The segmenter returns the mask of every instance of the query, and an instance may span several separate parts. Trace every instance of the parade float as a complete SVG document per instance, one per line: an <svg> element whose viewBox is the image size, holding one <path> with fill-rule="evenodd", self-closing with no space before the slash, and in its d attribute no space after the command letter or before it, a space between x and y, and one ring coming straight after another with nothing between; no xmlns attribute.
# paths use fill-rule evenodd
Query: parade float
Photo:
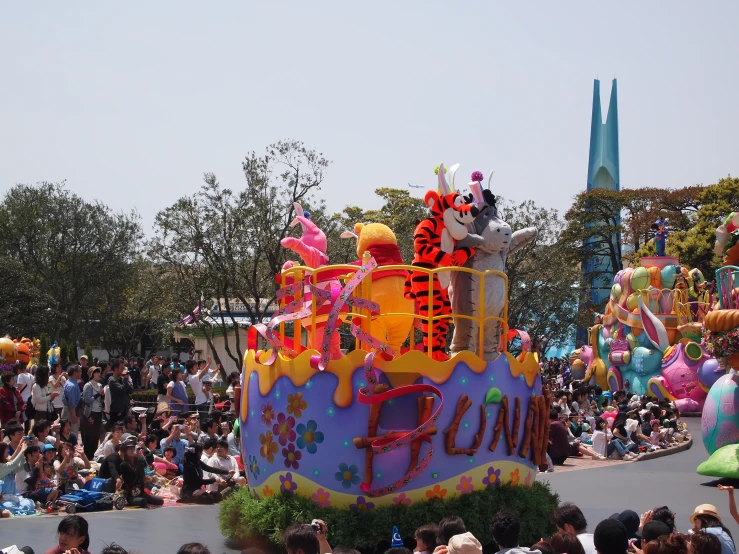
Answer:
<svg viewBox="0 0 739 554"><path fill-rule="evenodd" d="M574 353L573 362L579 362L578 369L585 367L585 380L613 392L626 389L638 395L648 394L657 398L673 401L681 412L701 412L710 388L722 374L717 359L706 350L702 340L704 321L710 308L711 293L699 269L686 270L676 258L664 255L664 244L667 234L667 221L658 221L654 224L658 256L641 258L640 265L619 271L614 278L609 300L603 314L597 314L595 323L589 330L589 343Z"/></svg>
<svg viewBox="0 0 739 554"><path fill-rule="evenodd" d="M713 310L706 316L703 342L711 353L722 360L726 373L717 380L711 388L702 412L701 427L704 446L711 456L697 468L699 474L718 477L739 478L739 375L739 281L739 213L733 211L717 229L714 253L722 257L722 267L716 272L717 294L718 298Z"/></svg>
<svg viewBox="0 0 739 554"><path fill-rule="evenodd" d="M284 239L282 244L301 258L301 262L287 262L277 279L280 310L268 324L257 326L266 348L249 350L245 355L240 410L241 443L250 493L259 500L281 493L309 498L320 506L365 510L376 506L413 505L434 499L447 499L504 484L531 485L547 453L550 397L542 388L537 358L524 349L517 358L508 352L506 255L531 242L537 235L536 228L515 231L497 216L494 195L482 186L483 175L476 171L469 186L472 193L469 199L454 191L454 167L449 169L449 182L443 165L437 169L439 187L424 196L431 215L417 226L414 239L415 255L412 265L404 265L393 231L382 224L358 224L343 236L357 241L358 260L352 264L329 265L325 235L297 205L301 236ZM338 341L338 326L348 326L355 340L353 351L342 351ZM451 356L447 352L447 331L454 321Z"/></svg>

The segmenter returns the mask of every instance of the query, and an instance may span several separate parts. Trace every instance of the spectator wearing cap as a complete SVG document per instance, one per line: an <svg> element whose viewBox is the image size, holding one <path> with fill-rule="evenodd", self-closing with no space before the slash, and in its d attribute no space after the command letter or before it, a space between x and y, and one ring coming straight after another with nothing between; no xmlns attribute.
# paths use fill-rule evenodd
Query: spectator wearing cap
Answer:
<svg viewBox="0 0 739 554"><path fill-rule="evenodd" d="M208 414L212 414L215 410L215 403L220 399L220 395L212 392L212 379L208 376L204 377L202 382L203 386L203 394L205 395L206 399ZM201 423L202 421L202 415L201 417Z"/></svg>
<svg viewBox="0 0 739 554"><path fill-rule="evenodd" d="M668 525L660 521L654 520L646 523L641 530L637 532L637 536L640 540L642 550L648 543L657 539L660 537L670 535L672 531Z"/></svg>
<svg viewBox="0 0 739 554"><path fill-rule="evenodd" d="M520 518L509 510L503 509L496 513L492 518L490 526L491 535L499 549L498 554L527 554L540 551L530 549L519 545L520 533ZM465 534L456 536L450 542L449 552L452 553L451 543L457 539L464 538L464 540L457 541L465 545L471 543L466 548L467 552L462 554L474 554L474 546L479 548L478 552L482 551L479 541L469 533ZM578 554L574 552L569 554Z"/></svg>
<svg viewBox="0 0 739 554"><path fill-rule="evenodd" d="M447 550L448 554L482 554L482 547L480 542L476 539L472 533L468 532L461 534L452 536L448 544ZM519 550L515 548L511 548L509 549L503 549L502 552L529 552L528 549Z"/></svg>
<svg viewBox="0 0 739 554"><path fill-rule="evenodd" d="M702 531L715 535L721 543L722 547L722 554L736 554L736 548L730 531L724 526L720 517L717 512L716 507L710 504L701 504L695 508L694 512L690 517L690 522L694 525L693 532Z"/></svg>
<svg viewBox="0 0 739 554"><path fill-rule="evenodd" d="M637 534L640 527L640 517L634 510L625 510L620 513L615 513L611 515L609 519L620 521L625 527L627 531L629 540L637 538Z"/></svg>
<svg viewBox="0 0 739 554"><path fill-rule="evenodd" d="M593 534L586 533L587 527L587 522L581 510L575 504L567 502L560 505L554 512L551 519L559 531L566 532L576 536L581 543L586 554L595 554L596 550L594 544Z"/></svg>
<svg viewBox="0 0 739 554"><path fill-rule="evenodd" d="M626 554L629 546L628 532L624 524L617 520L613 519L606 519L598 524L595 529L593 536L593 541L594 547L598 554Z"/></svg>

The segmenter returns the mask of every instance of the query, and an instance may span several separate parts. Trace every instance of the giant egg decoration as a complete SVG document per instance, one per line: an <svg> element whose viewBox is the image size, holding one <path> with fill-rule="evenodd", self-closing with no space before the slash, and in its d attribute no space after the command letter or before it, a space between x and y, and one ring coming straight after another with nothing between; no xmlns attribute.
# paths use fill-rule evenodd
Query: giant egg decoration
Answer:
<svg viewBox="0 0 739 554"><path fill-rule="evenodd" d="M701 426L702 437L706 450L711 454L721 447L731 444L739 443L739 418L737 414L737 407L739 407L739 377L735 374L728 374L719 378L710 389L702 411Z"/></svg>
<svg viewBox="0 0 739 554"><path fill-rule="evenodd" d="M7 364L11 364L17 362L17 354L16 345L10 338L6 337L2 337L0 340L0 362Z"/></svg>
<svg viewBox="0 0 739 554"><path fill-rule="evenodd" d="M635 291L646 289L650 282L650 277L647 268L643 267L636 268L631 276L630 281L632 289Z"/></svg>

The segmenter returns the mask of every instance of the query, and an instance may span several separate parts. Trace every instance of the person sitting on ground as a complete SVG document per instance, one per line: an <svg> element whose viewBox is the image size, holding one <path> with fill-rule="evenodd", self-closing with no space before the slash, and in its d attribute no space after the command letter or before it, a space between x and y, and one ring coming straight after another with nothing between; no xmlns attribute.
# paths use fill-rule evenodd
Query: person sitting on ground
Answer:
<svg viewBox="0 0 739 554"><path fill-rule="evenodd" d="M205 472L217 475L225 475L231 477L234 473L232 469L228 471L205 464L201 461L202 449L202 445L195 445L184 452L183 479L180 502L184 503L211 504L219 502L222 498L219 492L212 493L202 490L203 485L207 485L215 483L215 477L205 478L203 474Z"/></svg>
<svg viewBox="0 0 739 554"><path fill-rule="evenodd" d="M160 448L163 453L167 446L173 446L176 450L176 455L172 458L171 462L180 465L183 463L185 449L195 443L188 434L184 439L182 436L183 426L179 425L171 425L169 436L161 440L160 444Z"/></svg>
<svg viewBox="0 0 739 554"><path fill-rule="evenodd" d="M74 447L67 443L63 443L60 448L57 455L57 459L54 463L54 467L57 475L61 494L73 493L75 484L81 489L84 485L84 481L79 474L80 469L90 469L91 465L84 453L84 449L80 446Z"/></svg>
<svg viewBox="0 0 739 554"><path fill-rule="evenodd" d="M177 454L177 449L173 446L169 446L164 449L163 454L165 458L157 460L152 464L157 474L165 477L171 479L180 474L179 465L173 462L173 460Z"/></svg>
<svg viewBox="0 0 739 554"><path fill-rule="evenodd" d="M5 435L8 441L9 447L8 454L11 455L20 447L20 443L24 441L24 430L22 425L18 423L12 423L7 426L5 431Z"/></svg>
<svg viewBox="0 0 739 554"><path fill-rule="evenodd" d="M224 499L240 488L246 485L246 479L240 476L238 465L234 457L228 454L228 442L222 439L217 442L215 455L211 456L207 465L229 471L233 470L233 475L226 479L215 476L215 483L208 485L207 490L212 493L219 492Z"/></svg>
<svg viewBox="0 0 739 554"><path fill-rule="evenodd" d="M595 547L593 541L593 535L586 533L587 527L587 522L581 510L573 503L567 502L562 504L553 512L552 521L559 531L566 532L576 536L582 545L586 554L595 554Z"/></svg>
<svg viewBox="0 0 739 554"><path fill-rule="evenodd" d="M78 436L73 430L72 422L62 417L55 426L52 426L52 431L56 431L56 437L57 441L61 441L74 446L78 446Z"/></svg>
<svg viewBox="0 0 739 554"><path fill-rule="evenodd" d="M229 447L229 452L233 457L241 456L240 443L240 427L238 417L234 422L233 429L227 435L226 439L228 443Z"/></svg>
<svg viewBox="0 0 739 554"><path fill-rule="evenodd" d="M116 453L116 446L120 444L123 435L125 430L124 426L119 422L113 424L112 431L106 435L104 440L97 449L94 456L94 460L99 463L100 463L112 454Z"/></svg>
<svg viewBox="0 0 739 554"><path fill-rule="evenodd" d="M628 533L625 526L620 521L613 519L607 519L600 522L596 527L592 536L594 549L599 554L627 554L627 550L629 546Z"/></svg>
<svg viewBox="0 0 739 554"><path fill-rule="evenodd" d="M146 465L138 450L135 438L130 438L121 444L120 450L123 454L123 460L120 467L123 488L126 492L128 505L145 508L149 506L161 506L164 502L163 498L151 494L145 490L145 485L146 481L145 470Z"/></svg>
<svg viewBox="0 0 739 554"><path fill-rule="evenodd" d="M584 549L577 537L569 533L563 532L559 532L552 536L549 542L552 550L552 554L584 554Z"/></svg>
<svg viewBox="0 0 739 554"><path fill-rule="evenodd" d="M12 456L8 456L8 444L4 442L0 442L0 480L3 480L0 484L0 498L5 494L15 495L16 490L15 479L16 472L20 471L25 461L24 453L28 444L24 440L18 449L14 452ZM0 509L0 517L5 518L10 517L10 512ZM12 487L8 485L12 483Z"/></svg>
<svg viewBox="0 0 739 554"><path fill-rule="evenodd" d="M496 513L492 518L490 526L491 535L493 539L498 546L498 554L521 554L533 552L538 552L519 545L520 535L520 518L509 510L503 509ZM567 554L583 554L574 551Z"/></svg>
<svg viewBox="0 0 739 554"><path fill-rule="evenodd" d="M51 430L51 424L46 420L40 419L35 421L32 430L32 434L36 439L37 445L41 447L46 444L54 446L56 442L56 438L50 434Z"/></svg>
<svg viewBox="0 0 739 554"><path fill-rule="evenodd" d="M281 536L281 541L285 546L287 554L330 554L332 551L331 547L327 540L327 526L321 519L314 522L321 528L317 534L313 529L312 525L306 524L294 524L286 529Z"/></svg>
<svg viewBox="0 0 739 554"><path fill-rule="evenodd" d="M130 414L126 415L123 420L123 424L126 432L140 439L144 439L147 434L146 413L143 413L138 416Z"/></svg>
<svg viewBox="0 0 739 554"><path fill-rule="evenodd" d="M563 465L569 456L570 452L570 447L568 431L560 419L560 411L556 408L550 408L550 415L549 442L547 451L554 465Z"/></svg>
<svg viewBox="0 0 739 554"><path fill-rule="evenodd" d="M718 538L722 545L722 554L736 554L736 548L731 533L723 524L714 505L707 504L698 505L690 517L690 522L694 525L693 532L697 532L701 530L714 535Z"/></svg>
<svg viewBox="0 0 739 554"><path fill-rule="evenodd" d="M33 501L45 505L52 503L58 498L59 492L53 480L53 466L45 462L41 450L38 446L30 445L25 451L26 462L21 470L16 473L16 482L19 492L25 497ZM44 449L54 449L49 445L44 445Z"/></svg>
<svg viewBox="0 0 739 554"><path fill-rule="evenodd" d="M611 428L614 437L611 443L625 461L631 461L637 458L638 454L638 446L630 440L628 432L625 427L627 415L621 411L614 420Z"/></svg>
<svg viewBox="0 0 739 554"><path fill-rule="evenodd" d="M429 524L418 528L415 533L416 547L413 551L422 554L431 554L437 546L436 542L438 534L438 525Z"/></svg>
<svg viewBox="0 0 739 554"><path fill-rule="evenodd" d="M219 424L215 420L208 418L203 425L204 431L199 435L197 443L203 444L206 440L210 438L215 438L217 441L221 438L218 433L220 429Z"/></svg>
<svg viewBox="0 0 739 554"><path fill-rule="evenodd" d="M704 532L699 532L697 533L691 533L689 541L690 546L689 550L691 554L722 554L722 544L716 535Z"/></svg>
<svg viewBox="0 0 739 554"><path fill-rule="evenodd" d="M99 477L106 480L102 491L112 493L121 488L122 484L121 469L121 465L123 461L123 455L120 451L122 447L121 443L114 446L114 452L105 458L100 465Z"/></svg>
<svg viewBox="0 0 739 554"><path fill-rule="evenodd" d="M83 517L76 515L68 515L61 520L57 529L57 546L48 550L43 554L65 554L69 553L80 554L90 554L88 550L90 542L88 522Z"/></svg>

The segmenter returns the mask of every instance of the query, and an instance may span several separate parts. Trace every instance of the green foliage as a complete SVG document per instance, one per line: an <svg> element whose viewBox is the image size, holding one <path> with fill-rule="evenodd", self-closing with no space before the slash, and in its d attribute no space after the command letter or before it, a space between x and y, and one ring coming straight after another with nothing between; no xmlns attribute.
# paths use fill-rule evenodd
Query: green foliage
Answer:
<svg viewBox="0 0 739 554"><path fill-rule="evenodd" d="M558 504L558 496L550 490L548 485L536 482L532 487L513 487L509 485L477 491L444 501L436 500L409 505L397 505L382 507L367 511L356 511L320 507L313 501L305 497L280 494L260 501L253 498L246 488L222 501L219 519L221 532L227 537L241 541L259 542L266 539L278 545L281 532L293 523L308 523L315 518L324 520L329 528L329 542L333 545L343 545L370 551L380 539L390 539L393 525L397 527L403 537L412 535L418 527L430 523L437 523L446 516L457 515L462 517L468 530L484 544L491 543L489 525L492 515L504 507L519 515L522 521L520 545L531 545L556 531L550 520L551 514Z"/></svg>
<svg viewBox="0 0 739 554"><path fill-rule="evenodd" d="M127 266L137 255L143 237L137 214L116 213L100 202L87 200L70 192L63 183L20 184L10 188L0 202L0 256L16 259L22 266L26 283L33 286L53 300L49 306L57 312L47 328L53 335L68 340L80 339L82 322L98 318L99 303L106 294L116 294L129 277Z"/></svg>
<svg viewBox="0 0 739 554"><path fill-rule="evenodd" d="M30 337L38 336L41 331L48 328L57 315L54 309L55 303L53 298L41 290L29 279L23 266L19 261L0 255L0 265L3 269L0 273L0 296L4 300L0 304L0 334L19 338L23 336Z"/></svg>
<svg viewBox="0 0 739 554"><path fill-rule="evenodd" d="M131 401L142 403L148 405L156 405L157 401L157 389L148 389L150 390L135 391L130 395ZM226 392L226 386L220 385L220 386L213 387L212 393L220 395L220 401L223 401L227 399ZM194 404L195 400L194 392L189 388L187 388L187 393L191 404Z"/></svg>
<svg viewBox="0 0 739 554"><path fill-rule="evenodd" d="M50 347L50 342L49 335L44 332L40 334L39 341L40 350L39 359L39 365L48 365L48 351Z"/></svg>
<svg viewBox="0 0 739 554"><path fill-rule="evenodd" d="M84 351L84 353L88 360L88 362L91 366L93 363L93 350L92 345L89 341L85 346Z"/></svg>

